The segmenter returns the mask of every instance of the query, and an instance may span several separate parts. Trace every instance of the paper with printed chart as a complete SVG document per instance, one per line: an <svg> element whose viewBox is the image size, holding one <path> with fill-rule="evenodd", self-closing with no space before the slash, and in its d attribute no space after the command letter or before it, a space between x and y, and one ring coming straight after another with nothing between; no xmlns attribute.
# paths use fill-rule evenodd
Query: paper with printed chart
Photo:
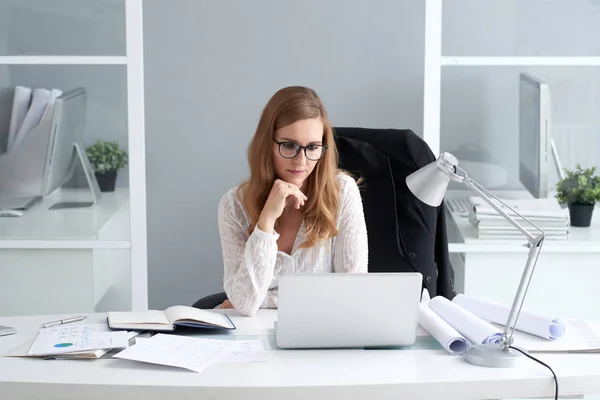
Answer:
<svg viewBox="0 0 600 400"><path fill-rule="evenodd" d="M126 331L104 331L98 330L95 324L86 325L83 324L79 325L60 325L56 327L41 329L36 338L27 355L32 356L48 356L102 349L127 348L129 340L129 333Z"/></svg>
<svg viewBox="0 0 600 400"><path fill-rule="evenodd" d="M438 315L461 334L474 344L500 343L502 332L495 326L487 322L442 296L435 296L429 303L429 307Z"/></svg>

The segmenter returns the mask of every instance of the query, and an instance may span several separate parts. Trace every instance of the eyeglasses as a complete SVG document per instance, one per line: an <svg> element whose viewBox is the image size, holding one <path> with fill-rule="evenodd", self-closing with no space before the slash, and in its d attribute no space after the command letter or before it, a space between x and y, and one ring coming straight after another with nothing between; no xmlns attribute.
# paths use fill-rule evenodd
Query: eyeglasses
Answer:
<svg viewBox="0 0 600 400"><path fill-rule="evenodd" d="M303 148L306 158L312 161L317 161L323 157L328 146L326 145L310 144L306 146L302 146L294 142L280 142L275 139L272 139L278 144L279 150L279 154L284 158L295 158Z"/></svg>

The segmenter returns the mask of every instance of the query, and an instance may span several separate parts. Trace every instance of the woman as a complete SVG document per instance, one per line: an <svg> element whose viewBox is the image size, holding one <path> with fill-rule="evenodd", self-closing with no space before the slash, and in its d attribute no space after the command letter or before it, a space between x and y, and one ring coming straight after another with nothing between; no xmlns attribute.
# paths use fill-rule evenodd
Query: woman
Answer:
<svg viewBox="0 0 600 400"><path fill-rule="evenodd" d="M245 183L228 191L221 199L218 212L218 221L224 261L224 288L228 298L220 307L237 309L242 315L253 316L259 308L277 308L278 275L293 273L366 273L368 260L367 233L360 194L356 182L348 175L338 169L338 156L331 125L321 99L312 89L301 87L287 87L274 94L263 111L256 131L249 147L248 156L251 175Z"/></svg>

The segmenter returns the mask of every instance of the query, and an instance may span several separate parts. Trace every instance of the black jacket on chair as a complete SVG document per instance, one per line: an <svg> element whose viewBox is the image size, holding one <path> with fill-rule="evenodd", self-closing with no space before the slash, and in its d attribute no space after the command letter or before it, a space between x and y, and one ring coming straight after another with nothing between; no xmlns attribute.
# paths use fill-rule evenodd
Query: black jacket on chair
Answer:
<svg viewBox="0 0 600 400"><path fill-rule="evenodd" d="M444 206L430 207L416 198L409 190L405 182L405 177L436 159L428 145L411 130L352 128L339 127L334 129L336 142L340 157L340 167L357 177L362 177L363 181L360 186L368 234L369 256L369 272L420 272L423 276L423 287L427 288L431 297L438 295L451 299L455 296L453 280L454 274L449 259Z"/></svg>

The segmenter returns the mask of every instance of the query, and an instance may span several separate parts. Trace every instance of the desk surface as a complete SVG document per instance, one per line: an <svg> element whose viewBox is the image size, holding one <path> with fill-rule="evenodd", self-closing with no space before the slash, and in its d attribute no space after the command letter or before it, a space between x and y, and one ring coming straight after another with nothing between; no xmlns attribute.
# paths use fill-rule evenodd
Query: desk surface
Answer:
<svg viewBox="0 0 600 400"><path fill-rule="evenodd" d="M58 202L69 201L91 201L91 195L87 189L61 189L43 199L28 210L20 217L0 217L0 241L33 240L95 240L101 228L123 207L128 207L129 193L128 188L118 188L115 192L102 193L99 203L95 208L89 208L49 210L52 205ZM130 240L126 232L110 240Z"/></svg>
<svg viewBox="0 0 600 400"><path fill-rule="evenodd" d="M269 350L266 362L241 364L214 364L200 374L178 369L115 359L87 360L46 360L0 357L0 393L11 399L31 398L60 399L166 399L230 398L249 399L311 398L396 399L463 399L553 397L554 383L549 370L533 361L524 358L518 368L510 369L490 369L467 364L462 357L452 356L442 350ZM574 395L600 393L600 354L544 355L539 358L551 365L559 378L560 395ZM60 316L32 316L27 317L0 318L0 325L16 326L19 334L0 338L0 355L35 337L39 324ZM235 335L272 335L276 310L260 310L254 318L247 318L228 310L230 316L238 328ZM103 320L104 314L91 314L88 323Z"/></svg>

